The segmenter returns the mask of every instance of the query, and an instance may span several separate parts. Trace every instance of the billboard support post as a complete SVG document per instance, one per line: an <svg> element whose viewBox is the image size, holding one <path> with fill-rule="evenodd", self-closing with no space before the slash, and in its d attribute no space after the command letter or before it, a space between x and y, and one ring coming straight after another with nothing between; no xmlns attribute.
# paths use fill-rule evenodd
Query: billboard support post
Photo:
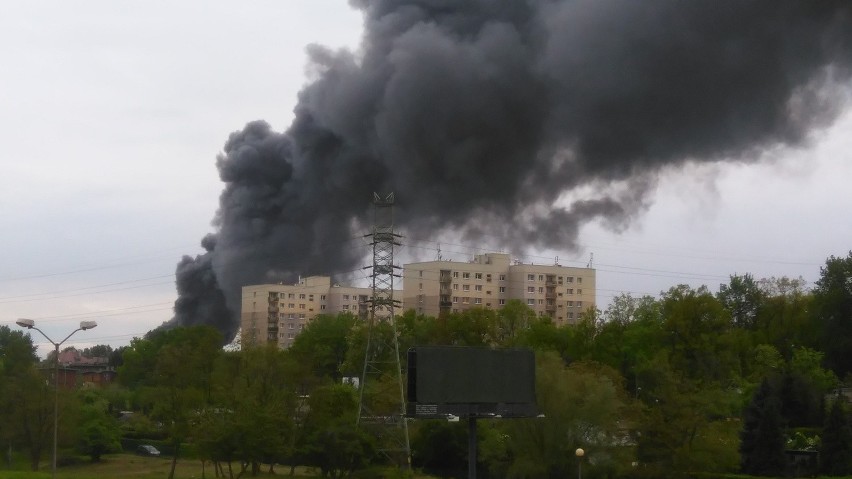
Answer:
<svg viewBox="0 0 852 479"><path fill-rule="evenodd" d="M476 479L477 446L477 434L476 417L472 416L468 418L468 446L469 450L468 459L468 479Z"/></svg>

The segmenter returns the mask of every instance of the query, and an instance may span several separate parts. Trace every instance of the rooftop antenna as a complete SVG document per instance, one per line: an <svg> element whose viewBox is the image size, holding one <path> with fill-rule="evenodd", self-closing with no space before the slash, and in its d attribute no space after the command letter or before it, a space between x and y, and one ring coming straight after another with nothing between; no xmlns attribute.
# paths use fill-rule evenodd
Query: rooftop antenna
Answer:
<svg viewBox="0 0 852 479"><path fill-rule="evenodd" d="M590 269L593 268L593 262L594 258L593 253L594 252L590 253L590 257L586 267Z"/></svg>
<svg viewBox="0 0 852 479"><path fill-rule="evenodd" d="M440 261L442 260L441 246L440 242L438 243L437 244L437 260Z"/></svg>

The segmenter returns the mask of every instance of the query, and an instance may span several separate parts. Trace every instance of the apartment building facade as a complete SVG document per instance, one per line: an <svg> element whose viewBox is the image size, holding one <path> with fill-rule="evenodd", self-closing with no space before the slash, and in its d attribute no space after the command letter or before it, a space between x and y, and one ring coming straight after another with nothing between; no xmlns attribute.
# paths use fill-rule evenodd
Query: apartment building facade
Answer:
<svg viewBox="0 0 852 479"><path fill-rule="evenodd" d="M584 311L595 308L596 296L596 275L594 269L548 265L525 264L518 262L512 263L510 255L501 253L487 253L475 256L471 262L435 261L406 264L403 269L403 309L414 309L419 314L430 316L463 311L472 308L499 309L512 299L520 300L541 316L549 316L557 325L576 324Z"/></svg>
<svg viewBox="0 0 852 479"><path fill-rule="evenodd" d="M300 279L296 284L267 284L244 286L242 290L241 319L242 347L267 343L275 343L281 348L287 348L291 346L295 338L313 318L320 314L335 314L347 312L363 318L367 317L372 292L370 288L352 287L332 284L330 276L312 276Z"/></svg>

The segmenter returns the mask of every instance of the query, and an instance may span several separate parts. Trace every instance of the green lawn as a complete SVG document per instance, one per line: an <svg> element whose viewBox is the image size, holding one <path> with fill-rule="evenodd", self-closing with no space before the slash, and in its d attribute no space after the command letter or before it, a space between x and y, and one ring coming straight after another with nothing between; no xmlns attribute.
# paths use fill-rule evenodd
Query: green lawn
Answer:
<svg viewBox="0 0 852 479"><path fill-rule="evenodd" d="M145 457L129 454L111 454L103 457L100 463L86 463L77 465L61 467L57 470L57 479L94 479L117 478L148 479L162 479L167 478L171 465L171 458L157 458ZM193 459L178 460L175 475L175 479L199 479L203 477L214 479L216 475L211 463L206 464L206 474L202 477L202 466L201 461ZM0 479L51 479L49 462L43 462L41 470L37 472L0 470ZM289 467L280 465L276 466L275 475L267 474L268 465L262 468L262 472L256 477L277 478L289 477ZM306 468L297 468L296 477L319 477L319 471ZM232 463L234 478L238 475L240 467L238 463ZM252 477L248 471L241 477L246 478ZM425 479L432 476L415 476L416 478ZM227 463L223 465L227 478Z"/></svg>
<svg viewBox="0 0 852 479"><path fill-rule="evenodd" d="M167 478L171 465L171 458L157 458L145 457L129 454L111 454L103 457L101 463L86 463L72 466L60 467L57 471L57 478L66 479L96 479L113 478L158 479ZM175 477L181 479L202 479L202 466L201 461L192 459L178 460ZM0 479L51 479L49 463L43 463L41 470L37 472L21 471L8 471L0 470ZM257 477L280 477L289 475L289 468L278 465L274 476L266 474L268 466L264 467L263 472ZM318 475L305 468L298 468L296 475L303 477L314 477ZM212 464L207 463L205 477L212 479L216 477ZM239 464L234 463L234 477L239 473ZM247 473L242 477L252 477ZM227 464L224 469L227 475Z"/></svg>

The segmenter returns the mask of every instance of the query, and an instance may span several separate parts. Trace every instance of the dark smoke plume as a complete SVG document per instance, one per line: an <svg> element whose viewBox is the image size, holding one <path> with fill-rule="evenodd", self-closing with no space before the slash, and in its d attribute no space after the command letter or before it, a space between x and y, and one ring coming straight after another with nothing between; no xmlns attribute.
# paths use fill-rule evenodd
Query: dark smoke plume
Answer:
<svg viewBox="0 0 852 479"><path fill-rule="evenodd" d="M216 242L205 255L181 261L177 273L180 292L175 320L178 324L213 323L233 337L241 285L286 278L355 269L363 265L362 249L350 239L365 228L373 191L396 191L398 224L408 236L430 238L450 229L470 240L486 236L489 244L518 249L534 247L570 248L581 224L597 218L618 225L643 209L659 169L691 162L752 161L768 148L804 145L814 130L829 125L841 110L836 92L849 86L852 57L852 1L826 1L530 0L351 0L364 13L364 36L358 52L332 51L316 45L308 48L312 81L300 93L294 121L285 133L274 132L261 120L230 136L217 162L224 188L215 222Z"/></svg>

